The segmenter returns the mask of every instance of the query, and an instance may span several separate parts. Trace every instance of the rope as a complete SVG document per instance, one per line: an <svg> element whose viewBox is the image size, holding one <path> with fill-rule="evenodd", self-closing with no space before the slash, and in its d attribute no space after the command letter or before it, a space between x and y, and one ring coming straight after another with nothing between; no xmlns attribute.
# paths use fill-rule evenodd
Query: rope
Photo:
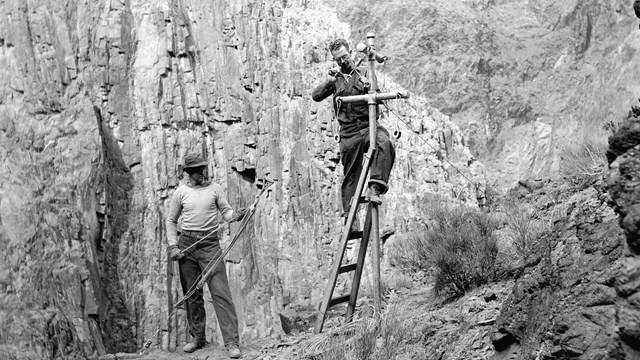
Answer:
<svg viewBox="0 0 640 360"><path fill-rule="evenodd" d="M195 242L186 248L182 250L181 249L181 253L185 254L185 253L200 242L204 240L218 230L221 226L219 225L217 225L211 232L204 236L199 240Z"/></svg>
<svg viewBox="0 0 640 360"><path fill-rule="evenodd" d="M353 70L348 74L340 73L336 76L342 76L344 80L341 86L334 93L333 99L335 103L334 111L332 121L332 131L334 135L334 140L338 143L340 140L338 115L343 101L336 100L336 94L340 93L347 85L351 81L351 77L355 76L354 73L355 72L361 80L362 76L358 68L358 67L364 58L364 56L355 66Z"/></svg>
<svg viewBox="0 0 640 360"><path fill-rule="evenodd" d="M203 287L207 280L207 279L228 253L238 240L240 235L246 226L248 222L255 212L255 207L252 205L248 214L243 217L241 224L238 230L234 236L228 247L224 250L220 256L214 256L204 269L208 269L204 273L200 274L199 279L190 289L183 297L183 298L174 305L174 307L178 307L187 299ZM215 260L211 266L211 264L214 258ZM220 250L216 255L217 255L222 251Z"/></svg>
<svg viewBox="0 0 640 360"><path fill-rule="evenodd" d="M180 305L197 291L203 287L207 278L239 239L239 236L245 228L248 222L255 212L256 206L262 195L274 182L269 182L269 184L263 187L260 193L256 198L256 199L249 207L249 213L244 216L238 229L232 239L229 245L221 255L217 257L214 256L204 268L209 270L199 275L200 279L195 283L183 297L183 298L174 305L175 308Z"/></svg>
<svg viewBox="0 0 640 360"><path fill-rule="evenodd" d="M198 290L202 288L207 278L220 262L232 248L239 238L239 236L242 232L255 212L257 203L265 192L275 181L268 181L268 184L264 186L254 202L249 207L249 212L244 216L238 229L234 235L229 245L221 255L217 256L221 251L220 249L204 268L208 271L200 274L199 279L192 286L182 298L182 299L173 305L173 310L169 313L168 318L171 318L176 312L181 304ZM142 355L145 349L149 348L152 343L152 341L159 333L162 330L159 328L140 350L139 354ZM207 236L208 236L218 229L213 229ZM205 236L199 241L207 237ZM189 249L193 244L185 250ZM213 266L208 266L213 263Z"/></svg>
<svg viewBox="0 0 640 360"><path fill-rule="evenodd" d="M337 143L340 139L338 126L339 127L338 115L340 107L341 107L342 101L338 99L339 100L335 100L336 104L334 108L335 109L333 118L332 119L332 132Z"/></svg>

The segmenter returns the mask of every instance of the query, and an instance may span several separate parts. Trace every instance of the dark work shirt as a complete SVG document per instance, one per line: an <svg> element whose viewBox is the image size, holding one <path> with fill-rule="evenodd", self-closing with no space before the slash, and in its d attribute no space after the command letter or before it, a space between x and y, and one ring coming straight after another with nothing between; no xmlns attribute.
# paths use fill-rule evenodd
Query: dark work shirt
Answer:
<svg viewBox="0 0 640 360"><path fill-rule="evenodd" d="M357 133L362 129L368 128L369 124L369 105L364 101L356 103L345 103L337 104L334 98L339 97L367 94L368 90L366 86L368 70L367 66L361 66L349 76L345 74L337 76L335 83L324 82L313 89L312 94L312 99L317 102L322 101L330 95L334 95L333 103L334 113L339 104L340 105L337 116L338 121L340 125L340 136L345 138L353 135ZM379 112L376 106L376 111Z"/></svg>

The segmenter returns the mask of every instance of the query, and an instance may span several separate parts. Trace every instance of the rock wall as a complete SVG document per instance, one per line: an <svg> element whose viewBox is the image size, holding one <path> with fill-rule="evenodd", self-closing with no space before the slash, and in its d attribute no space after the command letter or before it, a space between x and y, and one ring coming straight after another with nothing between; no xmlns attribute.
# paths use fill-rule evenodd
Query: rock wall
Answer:
<svg viewBox="0 0 640 360"><path fill-rule="evenodd" d="M610 202L619 217L619 223L624 232L626 239L626 255L622 260L619 273L615 283L615 287L620 299L618 303L617 314L619 322L618 334L623 344L626 353L630 354L631 358L640 357L640 290L640 285L637 281L640 277L640 247L638 226L639 222L640 198L638 183L640 170L638 147L640 143L640 108L633 106L627 119L616 133L609 138L609 148L607 155L610 170L607 183L610 197Z"/></svg>
<svg viewBox="0 0 640 360"><path fill-rule="evenodd" d="M493 328L491 339L495 352L491 359L618 359L635 358L634 352L624 348L617 333L616 324L621 320L617 307L620 300L615 288L615 282L620 270L620 261L624 253L624 242L622 232L618 225L615 212L608 205L604 183L600 180L579 192L565 183L547 183L544 187L534 191L521 187L517 193L518 202L534 204L535 214L549 222L548 226L539 242L531 245L533 259L517 273L512 293L504 304Z"/></svg>
<svg viewBox="0 0 640 360"><path fill-rule="evenodd" d="M83 358L96 354L137 351L150 339L155 347L172 348L186 339L183 310L169 317L171 307L180 297L173 264L167 261L164 223L170 195L182 180L181 161L186 152L201 152L210 161L209 174L227 190L230 203L237 208L251 203L268 178L276 180L259 204L254 219L227 263L244 339L282 334L278 313L286 310L313 309L319 303L340 230L339 185L342 171L333 137L329 103L313 104L308 90L324 76L329 59L324 46L335 36L349 37L349 29L326 5L305 1L218 0L207 2L183 0L38 1L10 0L0 3L0 144L0 247L5 259L0 265L0 351L14 358ZM399 239L412 227L414 193L426 192L474 203L484 196L483 165L473 161L459 130L449 119L417 97L397 109L406 124L388 117L383 122L404 132L397 145L397 162L383 210L383 222L395 227ZM220 340L211 308L207 339ZM225 232L225 241L237 226L232 224Z"/></svg>
<svg viewBox="0 0 640 360"><path fill-rule="evenodd" d="M523 186L513 191L519 201L532 204L538 217L550 217L549 229L541 240L538 258L517 274L512 294L504 305L494 327L491 339L496 352L492 359L627 359L640 358L640 340L638 290L640 263L638 259L638 145L640 141L640 109L634 105L625 122L609 139L608 159L609 170L607 179L597 178L578 192L572 184L550 182L534 189Z"/></svg>
<svg viewBox="0 0 640 360"><path fill-rule="evenodd" d="M386 70L402 85L413 91L422 92L432 105L446 114L463 129L474 155L486 164L490 180L503 188L513 186L521 178L545 177L571 174L582 169L575 167L582 156L589 158L588 151L601 159L606 151L607 128L624 120L626 111L635 100L640 89L636 80L640 75L640 32L631 1L605 0L509 0L421 1L417 0L371 1L364 7L359 0L339 1L341 18L351 23L354 35L363 35L369 31L378 32L380 44L392 55Z"/></svg>

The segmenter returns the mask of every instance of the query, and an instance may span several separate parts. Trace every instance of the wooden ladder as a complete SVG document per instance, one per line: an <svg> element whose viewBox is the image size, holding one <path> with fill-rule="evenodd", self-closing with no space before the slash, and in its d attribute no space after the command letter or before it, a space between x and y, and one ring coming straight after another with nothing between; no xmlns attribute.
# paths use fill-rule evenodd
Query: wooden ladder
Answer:
<svg viewBox="0 0 640 360"><path fill-rule="evenodd" d="M371 146L365 156L363 167L354 196L352 200L348 216L342 232L340 246L334 260L330 277L327 283L323 299L320 305L319 313L314 330L316 334L322 331L327 311L332 306L343 303L348 302L346 317L347 322L352 320L355 308L368 245L371 238L378 239L378 205L367 201L362 195L365 189L364 185L368 174L374 150ZM353 272L350 293L333 297L338 277L340 274ZM365 223L363 231L350 231L355 219L359 203L368 203ZM360 244L356 263L343 264L344 257L349 241L360 239ZM374 261L379 269L379 249L374 239L373 250ZM379 286L374 287L379 293ZM380 297L374 295L374 299Z"/></svg>
<svg viewBox="0 0 640 360"><path fill-rule="evenodd" d="M375 62L385 62L386 57L379 55L375 50L374 43L375 33L367 33L367 44L358 44L358 51L363 52L368 55L368 81L370 85L367 94L339 97L334 97L335 103L359 103L366 102L369 107L369 148L364 158L362 171L351 204L348 216L342 233L340 247L334 262L324 296L319 309L319 315L315 327L315 333L321 333L327 313L329 307L348 301L347 321L351 321L354 313L366 252L369 242L371 242L372 252L374 316L379 317L381 306L380 275L380 248L378 204L369 202L363 231L351 233L350 230L356 216L358 205L365 201L362 197L377 142L377 108L380 101L406 98L410 97L407 92L393 92L379 93L375 72ZM339 274L353 272L350 294L342 295L334 298L333 294ZM356 263L342 265L348 241L361 238L360 246Z"/></svg>

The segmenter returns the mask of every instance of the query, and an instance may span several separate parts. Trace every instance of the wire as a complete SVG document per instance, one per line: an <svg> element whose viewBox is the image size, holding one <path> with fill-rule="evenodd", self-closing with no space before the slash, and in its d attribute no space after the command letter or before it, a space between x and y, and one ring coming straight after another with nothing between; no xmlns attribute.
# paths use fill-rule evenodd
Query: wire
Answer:
<svg viewBox="0 0 640 360"><path fill-rule="evenodd" d="M387 109L389 111L398 119L406 125L408 129L412 131L421 140L431 148L438 153L438 150L422 137L420 133L414 130L409 123L402 118L392 109L385 102L381 102ZM451 165L458 173L470 183L474 185L477 191L479 188L478 184L465 175L461 170L445 157L443 157L445 161Z"/></svg>

